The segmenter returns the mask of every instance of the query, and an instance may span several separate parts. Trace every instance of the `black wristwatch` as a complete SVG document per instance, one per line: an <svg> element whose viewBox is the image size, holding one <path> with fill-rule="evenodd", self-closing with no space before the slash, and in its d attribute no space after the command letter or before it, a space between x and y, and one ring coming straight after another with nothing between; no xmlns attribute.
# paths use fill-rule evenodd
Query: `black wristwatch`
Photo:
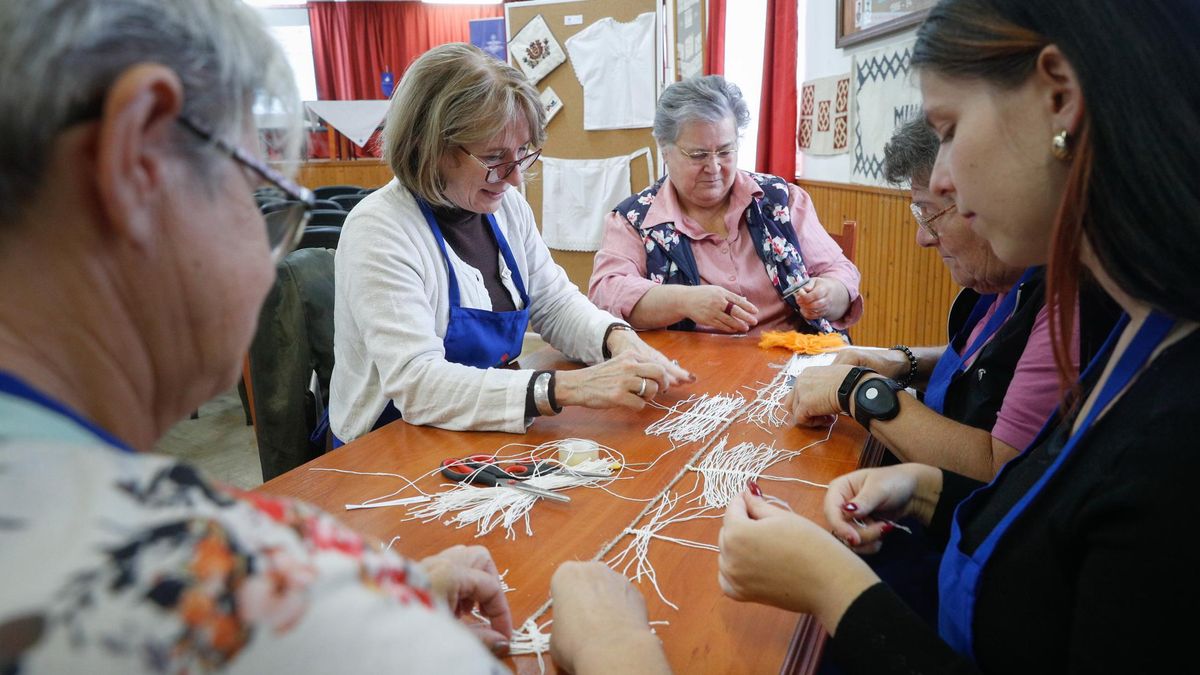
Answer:
<svg viewBox="0 0 1200 675"><path fill-rule="evenodd" d="M850 414L850 397L855 387L861 378L868 373L876 373L873 369L857 366L851 368L838 389L837 394L837 399L843 413Z"/></svg>
<svg viewBox="0 0 1200 675"><path fill-rule="evenodd" d="M871 378L860 385L854 395L855 405L854 416L856 421L869 431L871 420L891 420L898 415L900 408L899 399L896 392L904 388L899 383L888 378Z"/></svg>

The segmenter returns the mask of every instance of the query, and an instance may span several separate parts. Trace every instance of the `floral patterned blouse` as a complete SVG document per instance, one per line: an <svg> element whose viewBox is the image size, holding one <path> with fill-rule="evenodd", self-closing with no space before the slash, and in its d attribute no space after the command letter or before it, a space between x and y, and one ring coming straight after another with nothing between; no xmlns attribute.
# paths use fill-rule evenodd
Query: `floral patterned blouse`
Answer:
<svg viewBox="0 0 1200 675"><path fill-rule="evenodd" d="M415 564L362 539L319 510L300 503L213 485L190 467L167 458L125 452L87 438L74 421L11 395L0 394L0 641L0 673L75 672L81 673L308 672L502 672L481 643L433 597Z"/></svg>

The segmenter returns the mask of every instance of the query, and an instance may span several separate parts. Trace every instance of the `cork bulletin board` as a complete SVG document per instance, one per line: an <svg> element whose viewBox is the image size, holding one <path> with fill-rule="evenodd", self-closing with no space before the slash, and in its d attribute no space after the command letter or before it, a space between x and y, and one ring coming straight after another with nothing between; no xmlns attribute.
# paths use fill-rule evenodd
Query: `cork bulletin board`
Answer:
<svg viewBox="0 0 1200 675"><path fill-rule="evenodd" d="M584 107L583 89L568 59L535 85L540 93L551 87L562 102L562 107L548 124L544 156L566 159L597 159L629 154L644 147L650 147L656 166L659 158L650 128L585 131L583 123ZM559 44L565 46L566 39L607 16L619 22L629 22L645 12L656 12L659 0L533 0L504 4L508 40L540 14ZM551 249L553 257L566 271L571 280L585 292L591 274L594 252L573 252ZM540 226L542 210L542 187L539 175L533 175L526 182L526 197ZM630 163L631 191L640 190L651 183L643 158ZM656 30L657 62L645 66L656 70L655 81L661 81L664 65L661 30ZM536 163L532 171L540 172L542 164ZM568 19L580 22L566 26Z"/></svg>

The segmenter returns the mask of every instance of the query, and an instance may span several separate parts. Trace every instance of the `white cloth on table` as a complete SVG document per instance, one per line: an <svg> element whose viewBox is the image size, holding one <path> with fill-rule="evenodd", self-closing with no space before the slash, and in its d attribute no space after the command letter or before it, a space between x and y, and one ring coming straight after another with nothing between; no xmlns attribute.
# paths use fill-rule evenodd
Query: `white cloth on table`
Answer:
<svg viewBox="0 0 1200 675"><path fill-rule="evenodd" d="M565 41L575 73L584 90L584 130L640 128L653 126L656 99L655 14L647 11L628 23L621 23L609 17L602 18Z"/></svg>
<svg viewBox="0 0 1200 675"><path fill-rule="evenodd" d="M390 399L408 423L457 430L489 430L522 433L526 430L525 397L532 370L474 368L446 361L443 340L448 322L449 306L446 265L434 237L412 194L395 179L360 202L344 223L335 264L335 365L331 381L330 420L333 433L345 442L369 432ZM601 362L603 335L615 318L591 304L553 260L538 231L528 203L514 188L506 191L495 219L510 248L530 298L530 329L569 357L591 363ZM462 306L491 310L491 301L480 271L462 261L448 245L447 252L459 284ZM504 284L520 308L503 256L498 256Z"/></svg>
<svg viewBox="0 0 1200 675"><path fill-rule="evenodd" d="M562 159L543 156L542 236L549 248L570 251L597 251L602 243L605 215L632 192L630 162L642 156L646 157L647 173L651 182L655 181L649 147L625 155L600 159Z"/></svg>

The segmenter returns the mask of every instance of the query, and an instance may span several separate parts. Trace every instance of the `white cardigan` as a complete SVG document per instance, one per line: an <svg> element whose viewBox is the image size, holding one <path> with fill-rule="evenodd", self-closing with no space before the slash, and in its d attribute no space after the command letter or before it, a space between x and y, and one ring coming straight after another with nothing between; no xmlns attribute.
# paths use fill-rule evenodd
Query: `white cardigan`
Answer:
<svg viewBox="0 0 1200 675"><path fill-rule="evenodd" d="M430 425L453 430L495 430L521 434L526 429L525 402L532 370L482 369L446 361L443 343L449 316L448 275L436 241L412 194L395 179L360 202L346 218L335 259L335 358L329 407L332 432L344 442L368 433L391 399L410 424ZM602 359L602 340L608 325L621 321L591 304L553 260L536 227L530 207L517 190L507 190L495 218L509 244L530 300L530 329L571 358L594 364ZM481 272L463 262L448 245L447 251L459 285L462 307L492 309ZM523 306L502 255L498 257L502 279L519 310Z"/></svg>

